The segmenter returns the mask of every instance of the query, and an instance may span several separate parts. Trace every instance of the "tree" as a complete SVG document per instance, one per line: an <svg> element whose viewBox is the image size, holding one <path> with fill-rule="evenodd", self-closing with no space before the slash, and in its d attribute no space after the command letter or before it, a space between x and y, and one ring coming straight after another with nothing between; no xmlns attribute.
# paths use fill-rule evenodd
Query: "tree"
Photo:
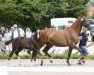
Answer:
<svg viewBox="0 0 94 75"><path fill-rule="evenodd" d="M86 9L87 9L86 5L88 1L89 0L66 0L68 1L68 5L69 5L67 13L68 13L67 16L72 17L77 17L81 15L86 15L87 14Z"/></svg>
<svg viewBox="0 0 94 75"><path fill-rule="evenodd" d="M21 25L22 27L26 27L27 26L33 28L35 25L40 27L43 28L46 26L47 27L51 26L50 25L50 19L53 18L60 17L58 18L63 17L77 17L81 15L81 14L84 15L86 14L86 5L88 1L89 0L0 0L0 25L3 26L1 25L8 27L9 27L15 23L17 23Z"/></svg>

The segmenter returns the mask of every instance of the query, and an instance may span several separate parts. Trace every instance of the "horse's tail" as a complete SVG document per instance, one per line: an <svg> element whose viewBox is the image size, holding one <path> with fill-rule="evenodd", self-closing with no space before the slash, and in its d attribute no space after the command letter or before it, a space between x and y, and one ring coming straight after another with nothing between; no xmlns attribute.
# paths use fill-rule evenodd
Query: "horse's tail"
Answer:
<svg viewBox="0 0 94 75"><path fill-rule="evenodd" d="M10 40L5 42L5 46L6 45L10 44L13 40L14 39L10 39Z"/></svg>

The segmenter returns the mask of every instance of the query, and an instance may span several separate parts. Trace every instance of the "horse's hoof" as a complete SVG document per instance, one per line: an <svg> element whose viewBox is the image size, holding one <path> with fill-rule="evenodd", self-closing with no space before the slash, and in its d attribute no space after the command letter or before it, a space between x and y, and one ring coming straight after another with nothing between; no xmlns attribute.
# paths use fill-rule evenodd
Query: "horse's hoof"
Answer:
<svg viewBox="0 0 94 75"><path fill-rule="evenodd" d="M68 63L68 67L69 66L72 64Z"/></svg>
<svg viewBox="0 0 94 75"><path fill-rule="evenodd" d="M19 63L19 66L21 66L21 60Z"/></svg>
<svg viewBox="0 0 94 75"><path fill-rule="evenodd" d="M82 63L85 64L85 60L82 60Z"/></svg>
<svg viewBox="0 0 94 75"><path fill-rule="evenodd" d="M21 64L18 65L21 66Z"/></svg>
<svg viewBox="0 0 94 75"><path fill-rule="evenodd" d="M7 63L7 66L9 66L9 63Z"/></svg>
<svg viewBox="0 0 94 75"><path fill-rule="evenodd" d="M43 64L40 64L41 67Z"/></svg>
<svg viewBox="0 0 94 75"><path fill-rule="evenodd" d="M50 63L53 63L52 59L51 61L50 59Z"/></svg>
<svg viewBox="0 0 94 75"><path fill-rule="evenodd" d="M7 66L9 66L10 62L9 60L7 63Z"/></svg>
<svg viewBox="0 0 94 75"><path fill-rule="evenodd" d="M44 65L43 64L43 61L42 60L40 66Z"/></svg>
<svg viewBox="0 0 94 75"><path fill-rule="evenodd" d="M33 61L31 64L31 66L37 66L36 61Z"/></svg>
<svg viewBox="0 0 94 75"><path fill-rule="evenodd" d="M42 66L44 64L42 63L39 65Z"/></svg>
<svg viewBox="0 0 94 75"><path fill-rule="evenodd" d="M78 65L82 65L82 63L77 63Z"/></svg>
<svg viewBox="0 0 94 75"><path fill-rule="evenodd" d="M34 64L33 67L35 66L39 66L36 64Z"/></svg>
<svg viewBox="0 0 94 75"><path fill-rule="evenodd" d="M80 62L76 63L79 65L82 65L82 63Z"/></svg>

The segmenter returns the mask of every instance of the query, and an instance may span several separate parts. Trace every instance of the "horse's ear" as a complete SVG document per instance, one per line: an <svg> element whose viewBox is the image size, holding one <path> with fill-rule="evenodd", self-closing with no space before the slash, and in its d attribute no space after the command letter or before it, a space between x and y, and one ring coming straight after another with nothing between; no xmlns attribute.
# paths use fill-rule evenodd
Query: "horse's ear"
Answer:
<svg viewBox="0 0 94 75"><path fill-rule="evenodd" d="M80 16L83 17L85 16L81 14Z"/></svg>

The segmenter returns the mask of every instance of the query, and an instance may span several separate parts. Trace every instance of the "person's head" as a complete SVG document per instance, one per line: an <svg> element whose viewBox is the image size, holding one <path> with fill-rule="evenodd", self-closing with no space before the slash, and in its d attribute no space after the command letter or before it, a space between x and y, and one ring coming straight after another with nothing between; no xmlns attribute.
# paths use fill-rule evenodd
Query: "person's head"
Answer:
<svg viewBox="0 0 94 75"><path fill-rule="evenodd" d="M18 28L18 25L16 24L13 25L14 28Z"/></svg>
<svg viewBox="0 0 94 75"><path fill-rule="evenodd" d="M31 31L29 27L27 27L26 30L26 32L30 32Z"/></svg>
<svg viewBox="0 0 94 75"><path fill-rule="evenodd" d="M5 27L1 27L1 31L5 31Z"/></svg>
<svg viewBox="0 0 94 75"><path fill-rule="evenodd" d="M14 29L13 25L10 30L13 30Z"/></svg>
<svg viewBox="0 0 94 75"><path fill-rule="evenodd" d="M84 27L83 30L84 34L85 33L87 32L87 28Z"/></svg>
<svg viewBox="0 0 94 75"><path fill-rule="evenodd" d="M9 31L8 27L7 29L6 27L5 32L8 33Z"/></svg>

